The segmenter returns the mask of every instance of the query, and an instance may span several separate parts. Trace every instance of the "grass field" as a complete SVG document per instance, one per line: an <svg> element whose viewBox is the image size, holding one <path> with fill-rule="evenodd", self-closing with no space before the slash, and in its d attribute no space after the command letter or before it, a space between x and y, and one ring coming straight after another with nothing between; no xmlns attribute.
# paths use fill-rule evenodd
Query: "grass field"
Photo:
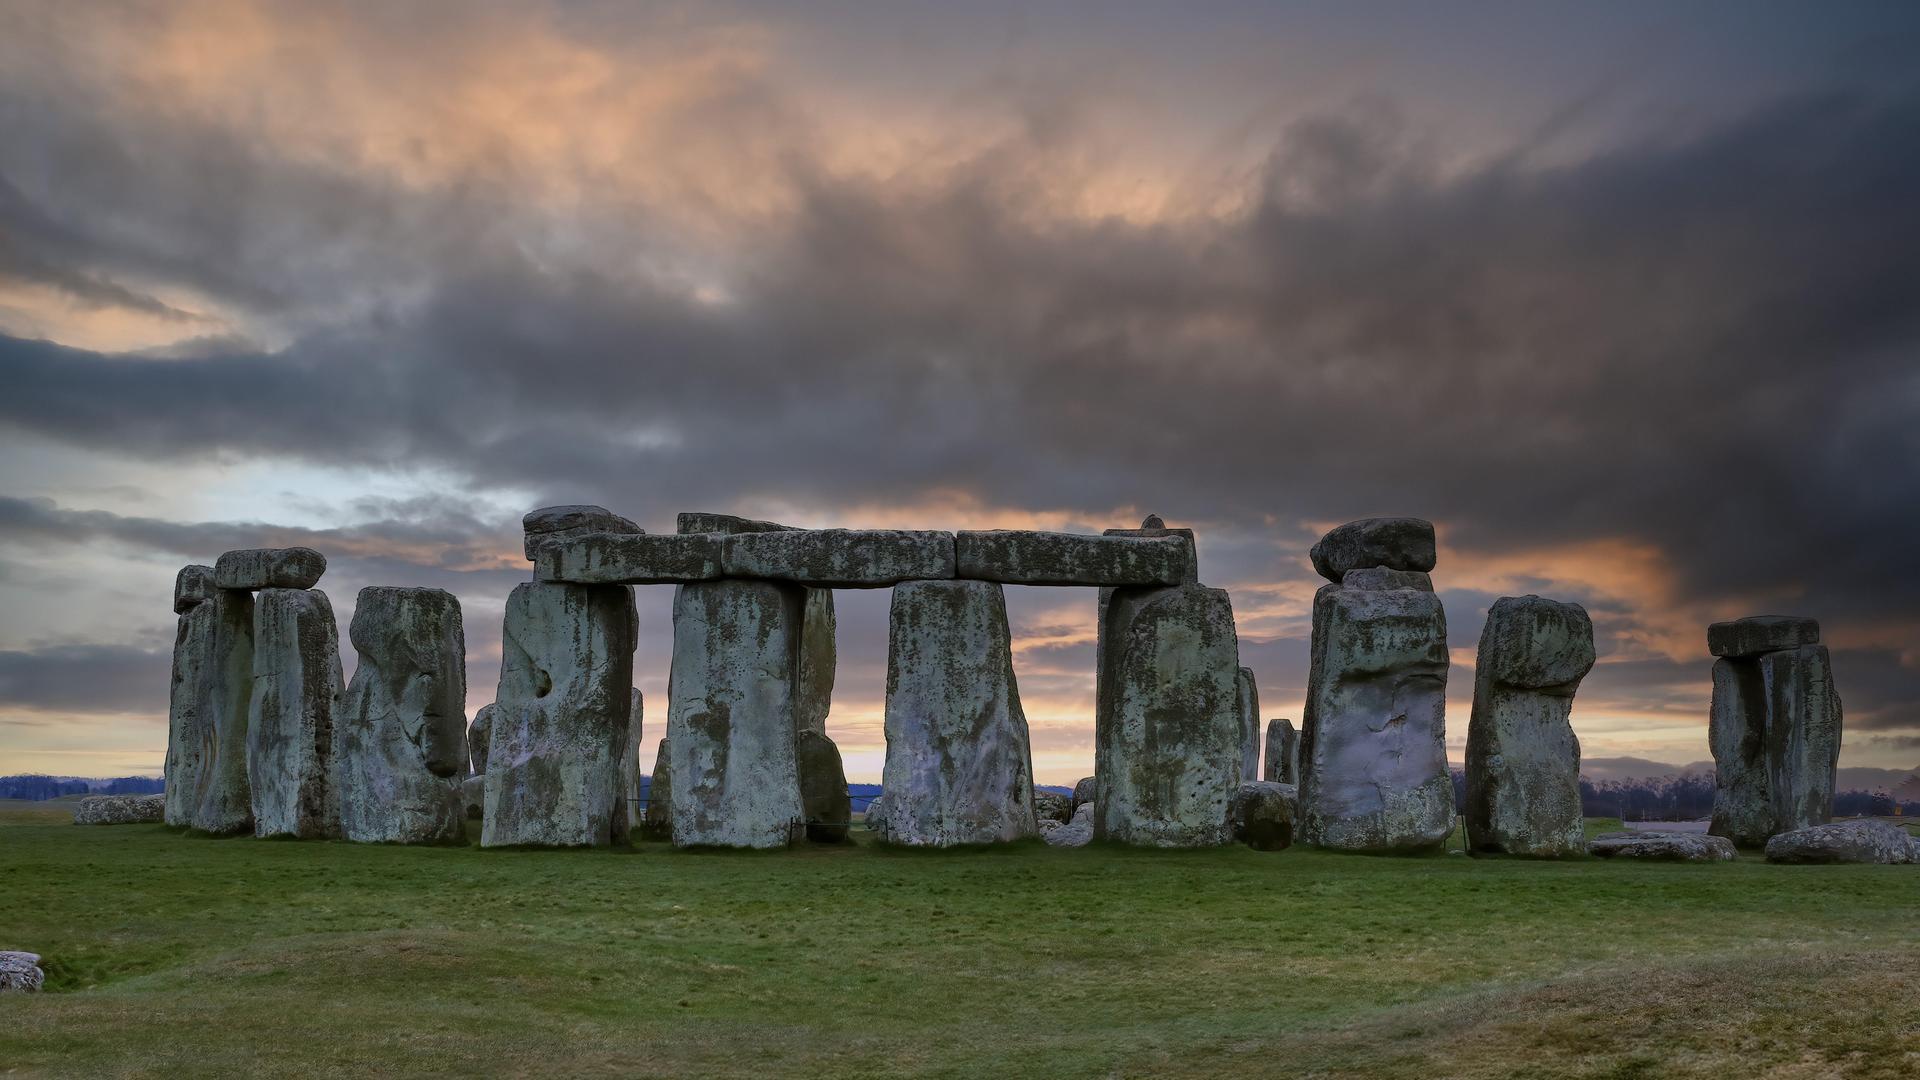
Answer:
<svg viewBox="0 0 1920 1080"><path fill-rule="evenodd" d="M1754 859L1708 866L1340 856L1316 852L1057 850L1038 845L988 852L926 853L814 848L774 854L687 854L648 844L629 852L480 851L191 838L155 826L75 827L54 811L0 807L0 946L43 953L50 993L0 999L0 1075L461 1075L1106 1077L1912 1077L1920 1075L1920 867L1773 867Z"/></svg>

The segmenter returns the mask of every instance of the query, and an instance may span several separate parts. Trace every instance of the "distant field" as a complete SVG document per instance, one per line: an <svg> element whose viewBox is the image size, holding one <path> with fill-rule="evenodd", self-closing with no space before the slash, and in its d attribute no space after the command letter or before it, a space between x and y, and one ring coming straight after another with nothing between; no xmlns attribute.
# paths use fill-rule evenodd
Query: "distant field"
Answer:
<svg viewBox="0 0 1920 1080"><path fill-rule="evenodd" d="M1042 847L941 854L814 848L774 854L686 854L647 844L632 852L507 852L187 838L155 826L73 827L17 805L0 808L0 945L44 954L50 994L0 999L0 1075L461 1075L1106 1077L1916 1077L1920 1068L1920 867L1772 867L1753 858L1718 867L1341 856L1315 852L1058 850Z"/></svg>

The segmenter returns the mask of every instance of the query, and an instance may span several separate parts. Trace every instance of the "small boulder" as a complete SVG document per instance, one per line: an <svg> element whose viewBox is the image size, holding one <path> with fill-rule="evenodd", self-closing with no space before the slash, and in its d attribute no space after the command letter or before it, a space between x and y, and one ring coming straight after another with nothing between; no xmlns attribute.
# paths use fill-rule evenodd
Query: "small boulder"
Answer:
<svg viewBox="0 0 1920 1080"><path fill-rule="evenodd" d="M1610 832L1595 838L1588 845L1589 853L1597 857L1638 859L1656 861L1708 862L1733 861L1738 856L1734 844L1726 838L1701 832L1649 832Z"/></svg>
<svg viewBox="0 0 1920 1080"><path fill-rule="evenodd" d="M145 795L112 795L92 796L81 799L74 813L74 823L85 825L105 825L161 822L164 816L165 798L163 794Z"/></svg>
<svg viewBox="0 0 1920 1080"><path fill-rule="evenodd" d="M1778 834L1767 841L1765 848L1766 861L1785 864L1819 864L1842 863L1895 864L1920 863L1920 844L1903 828L1876 819L1855 819L1808 827Z"/></svg>
<svg viewBox="0 0 1920 1080"><path fill-rule="evenodd" d="M1255 781L1242 783L1236 792L1232 806L1232 815L1235 837L1257 850L1276 851L1291 846L1294 836L1294 813L1298 794L1296 786L1274 782Z"/></svg>
<svg viewBox="0 0 1920 1080"><path fill-rule="evenodd" d="M1330 581L1341 582L1345 574L1352 570L1375 567L1424 573L1432 571L1437 563L1435 531L1431 523L1421 519L1408 517L1385 517L1356 520L1333 529L1311 548L1310 557L1314 570Z"/></svg>
<svg viewBox="0 0 1920 1080"><path fill-rule="evenodd" d="M1073 815L1082 805L1092 805L1095 799L1096 787L1096 777L1089 776L1081 779L1075 785L1071 800L1069 814L1067 820L1071 821Z"/></svg>
<svg viewBox="0 0 1920 1080"><path fill-rule="evenodd" d="M1070 822L1064 825L1057 825L1042 833L1042 839L1050 846L1073 847L1087 846L1092 840L1094 831L1093 806L1090 801L1076 810Z"/></svg>
<svg viewBox="0 0 1920 1080"><path fill-rule="evenodd" d="M0 993L13 992L38 992L44 983L44 974L38 966L39 956L33 953L16 951L0 951Z"/></svg>
<svg viewBox="0 0 1920 1080"><path fill-rule="evenodd" d="M1033 803L1037 822L1052 821L1063 825L1071 820L1073 805L1069 796L1036 787L1033 793Z"/></svg>

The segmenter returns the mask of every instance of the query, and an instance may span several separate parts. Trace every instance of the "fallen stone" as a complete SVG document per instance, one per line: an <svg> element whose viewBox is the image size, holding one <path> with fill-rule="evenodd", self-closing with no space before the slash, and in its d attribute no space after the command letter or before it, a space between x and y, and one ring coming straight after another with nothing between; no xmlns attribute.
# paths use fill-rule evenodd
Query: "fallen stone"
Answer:
<svg viewBox="0 0 1920 1080"><path fill-rule="evenodd" d="M1408 517L1384 517L1357 520L1334 528L1312 547L1310 555L1314 570L1330 581L1341 582L1344 574L1352 570L1374 567L1425 573L1432 571L1437 563L1434 527L1425 520Z"/></svg>
<svg viewBox="0 0 1920 1080"><path fill-rule="evenodd" d="M953 533L925 531L823 529L733 534L724 539L722 564L727 577L769 579L793 582L819 588L870 588L891 586L905 581L953 579L956 570Z"/></svg>
<svg viewBox="0 0 1920 1080"><path fill-rule="evenodd" d="M1237 790L1231 807L1235 838L1257 850L1270 851L1283 850L1293 844L1295 810L1298 794L1294 786L1273 782L1252 781L1242 783Z"/></svg>
<svg viewBox="0 0 1920 1080"><path fill-rule="evenodd" d="M325 572L327 560L320 552L304 547L273 549L248 549L225 552L217 559L214 570L215 585L220 589L239 590L256 590L269 588L312 589Z"/></svg>
<svg viewBox="0 0 1920 1080"><path fill-rule="evenodd" d="M537 509L523 516L523 550L528 561L537 561L538 551L548 543L567 540L591 533L638 534L643 532L637 524L600 506L590 505L563 505Z"/></svg>
<svg viewBox="0 0 1920 1080"><path fill-rule="evenodd" d="M44 972L37 966L41 956L29 952L11 951L0 951L0 993L15 992L39 992L44 984Z"/></svg>
<svg viewBox="0 0 1920 1080"><path fill-rule="evenodd" d="M517 586L508 599L503 626L503 657L490 732L482 846L605 846L626 838L615 833L622 793L619 758L628 732L636 622L629 588L536 582Z"/></svg>
<svg viewBox="0 0 1920 1080"><path fill-rule="evenodd" d="M197 703L200 736L198 786L191 827L213 835L233 835L252 832L253 822L247 759L247 727L253 679L253 598L250 592L223 589L184 616L188 619L206 618L210 622L198 644L207 644L211 655L199 664L199 683L204 695Z"/></svg>
<svg viewBox="0 0 1920 1080"><path fill-rule="evenodd" d="M655 761L648 788L642 828L644 837L651 840L670 841L672 837L671 822L671 773L668 740L663 738L658 742Z"/></svg>
<svg viewBox="0 0 1920 1080"><path fill-rule="evenodd" d="M1101 629L1105 642L1096 700L1096 775L1099 779L1094 834L1104 841L1155 847L1199 847L1231 843L1230 804L1242 773L1244 741L1238 697L1238 642L1227 592L1195 584L1161 588L1115 589L1110 596Z"/></svg>
<svg viewBox="0 0 1920 1080"><path fill-rule="evenodd" d="M1076 782L1072 796L1069 814L1069 821L1073 813L1077 813L1080 806L1094 804L1097 790L1097 777L1083 777Z"/></svg>
<svg viewBox="0 0 1920 1080"><path fill-rule="evenodd" d="M1710 831L1743 846L1760 846L1777 834L1824 823L1830 819L1842 729L1841 703L1833 684L1827 647L1808 645L1744 658L1719 658L1713 668L1714 689L1709 717L1709 740L1716 764L1714 812Z"/></svg>
<svg viewBox="0 0 1920 1080"><path fill-rule="evenodd" d="M1266 735L1264 780L1297 786L1299 769L1298 735L1289 719L1274 719L1269 721Z"/></svg>
<svg viewBox="0 0 1920 1080"><path fill-rule="evenodd" d="M1011 642L1002 587L985 581L915 581L896 586L892 596L885 722L887 749L882 783L888 799L887 828L881 839L898 845L940 847L1012 841L1036 835L1029 736L1012 665Z"/></svg>
<svg viewBox="0 0 1920 1080"><path fill-rule="evenodd" d="M474 774L461 781L460 792L465 818L470 821L484 821L484 797L485 779L484 774Z"/></svg>
<svg viewBox="0 0 1920 1080"><path fill-rule="evenodd" d="M1257 684L1252 669L1242 666L1237 669L1236 696L1242 739L1240 780L1244 782L1258 781L1261 762L1261 738Z"/></svg>
<svg viewBox="0 0 1920 1080"><path fill-rule="evenodd" d="M1856 819L1791 830L1772 837L1764 847L1767 862L1790 864L1869 863L1874 864L1903 864L1920 862L1920 842L1903 828L1884 821L1872 819Z"/></svg>
<svg viewBox="0 0 1920 1080"><path fill-rule="evenodd" d="M1094 806L1089 803L1076 810L1069 824L1056 825L1041 834L1045 844L1058 847L1082 847L1091 843L1095 834Z"/></svg>
<svg viewBox="0 0 1920 1080"><path fill-rule="evenodd" d="M476 711L467 733L468 748L472 775L483 775L487 770L490 746L490 734L495 707L491 702Z"/></svg>
<svg viewBox="0 0 1920 1080"><path fill-rule="evenodd" d="M789 845L804 825L794 731L794 702L804 594L799 588L771 581L726 580L682 586L676 593L667 739L672 779L671 833L677 847L779 848Z"/></svg>
<svg viewBox="0 0 1920 1080"><path fill-rule="evenodd" d="M1480 639L1465 759L1465 814L1470 848L1476 851L1542 857L1577 855L1586 851L1579 775L1580 745L1569 720L1574 695L1595 660L1591 619L1581 606L1531 596L1500 598L1491 607Z"/></svg>
<svg viewBox="0 0 1920 1080"><path fill-rule="evenodd" d="M213 567L195 564L185 566L177 573L174 591L173 611L181 615L209 598L215 588Z"/></svg>
<svg viewBox="0 0 1920 1080"><path fill-rule="evenodd" d="M1440 845L1454 826L1453 789L1444 749L1444 701L1448 662L1444 613L1437 594L1413 590L1356 590L1328 584L1316 593L1307 702L1300 739L1301 792L1298 823L1301 841L1318 846L1360 852L1393 853L1430 850Z"/></svg>
<svg viewBox="0 0 1920 1080"><path fill-rule="evenodd" d="M358 654L357 666L335 717L334 780L340 836L349 841L424 844L465 842L465 808L462 792L468 762L464 628L459 602L451 593L434 588L364 587L358 594L348 638Z"/></svg>
<svg viewBox="0 0 1920 1080"><path fill-rule="evenodd" d="M1430 576L1423 572L1390 569L1385 567L1367 567L1347 571L1340 579L1340 584L1349 589L1368 590L1412 589L1418 591L1430 592L1434 591Z"/></svg>
<svg viewBox="0 0 1920 1080"><path fill-rule="evenodd" d="M1118 586L1179 584L1185 581L1192 560L1191 539L1171 534L1156 537L1096 536L1021 530L965 531L955 534L956 577L1009 584Z"/></svg>
<svg viewBox="0 0 1920 1080"><path fill-rule="evenodd" d="M1036 821L1042 823L1049 821L1062 824L1071 820L1073 805L1069 796L1036 787L1033 794Z"/></svg>
<svg viewBox="0 0 1920 1080"><path fill-rule="evenodd" d="M328 596L318 590L269 588L256 593L253 622L253 676L247 727L247 760L255 836L318 839L338 835L338 804L331 790L334 743L334 714L343 690L338 629Z"/></svg>
<svg viewBox="0 0 1920 1080"><path fill-rule="evenodd" d="M1708 651L1716 657L1731 658L1755 657L1765 653L1817 644L1820 640L1818 622L1810 618L1786 616L1753 616L1735 620L1713 623L1708 627Z"/></svg>
<svg viewBox="0 0 1920 1080"><path fill-rule="evenodd" d="M800 784L807 839L813 843L834 844L847 842L852 812L841 756L835 744L823 734L804 730L796 736L796 761Z"/></svg>
<svg viewBox="0 0 1920 1080"><path fill-rule="evenodd" d="M165 799L163 794L145 795L112 795L90 796L80 800L74 812L74 823L84 825L107 825L149 823L158 823L164 821Z"/></svg>
<svg viewBox="0 0 1920 1080"><path fill-rule="evenodd" d="M535 557L537 580L598 585L682 584L721 578L722 537L716 534L639 534L591 533L542 543Z"/></svg>
<svg viewBox="0 0 1920 1080"><path fill-rule="evenodd" d="M1700 832L1619 832L1600 835L1588 844L1589 853L1597 857L1637 859L1655 861L1708 862L1731 861L1738 857L1734 844L1726 838Z"/></svg>

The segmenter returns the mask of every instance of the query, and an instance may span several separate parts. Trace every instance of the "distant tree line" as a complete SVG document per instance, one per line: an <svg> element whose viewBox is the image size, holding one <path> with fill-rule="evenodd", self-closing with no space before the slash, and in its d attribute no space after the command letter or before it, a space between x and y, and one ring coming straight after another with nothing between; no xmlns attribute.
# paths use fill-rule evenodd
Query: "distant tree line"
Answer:
<svg viewBox="0 0 1920 1080"><path fill-rule="evenodd" d="M1610 817L1628 821L1672 821L1705 819L1712 815L1715 778L1713 772L1686 772L1657 777L1609 780L1596 783L1583 777L1580 782L1583 815L1589 817ZM1889 792L1852 790L1836 793L1833 812L1837 817L1909 815L1920 815L1920 799L1904 800ZM1452 773L1456 807L1465 812L1465 774L1457 770Z"/></svg>
<svg viewBox="0 0 1920 1080"><path fill-rule="evenodd" d="M165 790L162 779L149 777L125 777L106 780L64 779L41 774L24 774L0 777L0 799L40 801L71 795L98 794L156 794Z"/></svg>

